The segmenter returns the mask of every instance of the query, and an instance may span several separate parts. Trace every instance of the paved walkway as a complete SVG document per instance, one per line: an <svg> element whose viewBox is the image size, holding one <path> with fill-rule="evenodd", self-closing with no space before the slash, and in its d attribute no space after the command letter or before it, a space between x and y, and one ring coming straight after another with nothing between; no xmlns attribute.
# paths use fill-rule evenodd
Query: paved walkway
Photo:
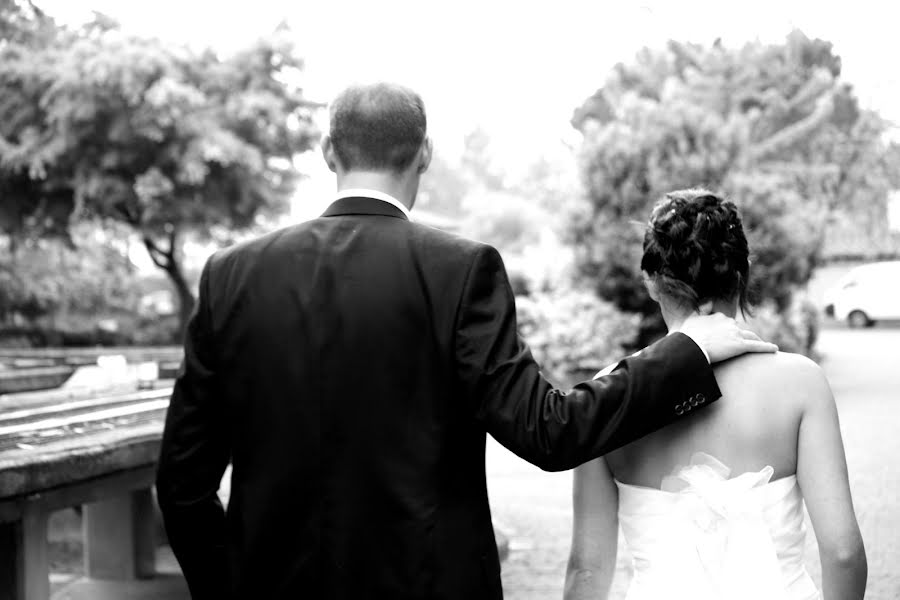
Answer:
<svg viewBox="0 0 900 600"><path fill-rule="evenodd" d="M861 331L842 329L824 332L819 348L825 357L823 364L838 402L854 501L867 551L869 572L866 600L895 600L900 598L900 449L900 323L892 323Z"/></svg>
<svg viewBox="0 0 900 600"><path fill-rule="evenodd" d="M895 324L864 330L850 330L840 327L823 330L819 347L839 408L855 504L867 550L869 569L867 600L896 600L900 596L900 466L895 458L900 455L900 360L900 326ZM503 578L506 600L544 600L561 598L571 535L571 473L545 473L525 463L491 440L487 452L489 488L494 519L510 536L510 556L503 566ZM620 539L617 571L610 600L623 599L630 575L630 556ZM807 564L816 582L820 581L820 569L811 527L808 526Z"/></svg>

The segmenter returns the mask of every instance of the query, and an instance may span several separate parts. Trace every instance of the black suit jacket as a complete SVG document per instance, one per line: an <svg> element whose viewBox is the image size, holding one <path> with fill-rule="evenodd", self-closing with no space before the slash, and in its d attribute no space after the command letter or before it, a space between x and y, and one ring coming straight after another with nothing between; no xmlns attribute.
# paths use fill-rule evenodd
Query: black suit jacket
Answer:
<svg viewBox="0 0 900 600"><path fill-rule="evenodd" d="M700 393L710 402L720 397L712 372L699 348L682 333L669 336L599 380L580 384L568 393L552 388L517 335L514 299L500 255L491 247L411 222L397 208L373 198L349 198L336 201L322 217L216 253L203 269L197 306L187 330L184 364L176 383L166 421L157 480L158 495L170 540L195 599L501 599L500 569L486 490L484 455L486 432L526 460L548 470L569 469L668 424ZM234 464L227 514L215 494L229 460Z"/></svg>

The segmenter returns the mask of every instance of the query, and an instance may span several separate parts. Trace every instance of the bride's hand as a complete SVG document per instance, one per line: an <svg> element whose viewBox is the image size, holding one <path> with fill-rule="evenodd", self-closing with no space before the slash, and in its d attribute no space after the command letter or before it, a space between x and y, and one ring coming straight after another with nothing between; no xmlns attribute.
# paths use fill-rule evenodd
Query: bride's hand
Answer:
<svg viewBox="0 0 900 600"><path fill-rule="evenodd" d="M718 313L708 315L695 314L687 318L680 328L681 332L691 337L693 341L705 351L709 358L711 364L723 361L748 352L776 352L779 348L774 344L763 341L753 332L740 328L734 319Z"/></svg>

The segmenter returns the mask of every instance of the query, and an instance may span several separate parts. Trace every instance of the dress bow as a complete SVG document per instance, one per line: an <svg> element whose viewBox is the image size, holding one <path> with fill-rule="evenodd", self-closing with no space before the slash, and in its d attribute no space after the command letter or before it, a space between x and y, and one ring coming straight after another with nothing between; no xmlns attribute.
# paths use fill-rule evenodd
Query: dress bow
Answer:
<svg viewBox="0 0 900 600"><path fill-rule="evenodd" d="M713 457L703 453L697 453L692 457L690 465L663 480L661 490L683 494L678 509L690 525L693 539L685 541L695 550L710 587L710 597L740 600L785 599L785 590L775 546L764 518L762 506L751 490L768 484L774 471L770 466L729 479L730 469Z"/></svg>

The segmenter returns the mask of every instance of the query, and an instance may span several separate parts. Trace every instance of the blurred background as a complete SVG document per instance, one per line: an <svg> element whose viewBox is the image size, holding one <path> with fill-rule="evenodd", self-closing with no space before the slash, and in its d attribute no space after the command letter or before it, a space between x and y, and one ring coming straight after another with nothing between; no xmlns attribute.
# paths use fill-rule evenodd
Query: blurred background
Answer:
<svg viewBox="0 0 900 600"><path fill-rule="evenodd" d="M900 451L891 427L900 422L897 370L900 334L900 73L894 66L896 22L880 3L760 2L739 7L713 2L356 2L45 0L0 0L0 348L175 346L194 303L200 268L216 248L319 215L330 202L335 185L317 150L318 137L327 127L327 101L350 82L386 79L406 84L424 95L436 155L413 213L418 220L493 244L503 253L515 289L522 333L553 381L566 386L664 334L662 320L639 280L640 241L651 206L666 191L699 185L722 191L739 205L749 232L756 311L746 324L787 351L806 354L823 363L838 396L853 483L868 548L872 599L900 596L897 500L900 471L883 460ZM561 595L569 539L571 475L540 473L496 445L488 453L493 511L510 544L503 579L509 599ZM623 550L617 593L627 584L628 556Z"/></svg>

